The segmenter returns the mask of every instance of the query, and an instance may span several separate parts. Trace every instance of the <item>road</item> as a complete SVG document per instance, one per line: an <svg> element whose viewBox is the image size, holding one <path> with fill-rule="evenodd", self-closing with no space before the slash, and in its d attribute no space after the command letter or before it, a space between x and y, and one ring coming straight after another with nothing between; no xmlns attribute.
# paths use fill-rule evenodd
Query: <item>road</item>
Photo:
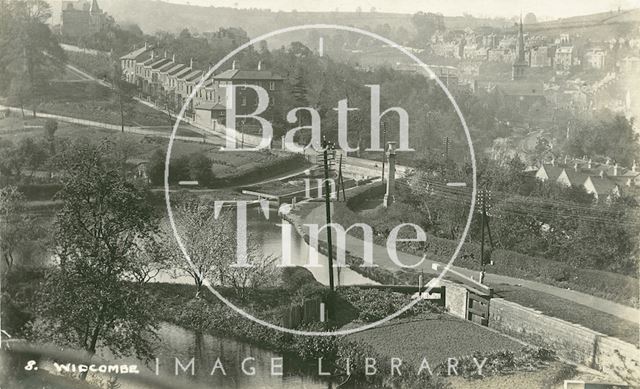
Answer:
<svg viewBox="0 0 640 389"><path fill-rule="evenodd" d="M553 295L575 303L587 306L593 309L613 315L619 318L636 323L640 321L640 310L587 294L571 290L561 288L538 282L495 274L487 273L485 279L486 283L493 284L503 284L514 285ZM309 213L301 218L302 224L325 224L325 209L322 203L309 203L305 206L314 207ZM389 258L386 247L373 244L373 256L375 264L392 271L397 271L398 267ZM346 235L346 250L356 257L364 258L364 241L356 237ZM436 275L440 273L432 269L433 264L443 265L442 262L427 259L415 270L421 270L428 274ZM423 258L408 253L398 252L398 259L405 264L416 264ZM452 266L451 269L469 277L478 278L478 271Z"/></svg>

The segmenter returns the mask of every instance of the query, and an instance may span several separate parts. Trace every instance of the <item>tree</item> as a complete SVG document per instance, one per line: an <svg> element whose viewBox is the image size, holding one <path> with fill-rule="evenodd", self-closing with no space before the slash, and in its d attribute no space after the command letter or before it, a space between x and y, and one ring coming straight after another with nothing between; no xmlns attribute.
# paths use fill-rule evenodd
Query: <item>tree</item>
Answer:
<svg viewBox="0 0 640 389"><path fill-rule="evenodd" d="M251 267L238 267L232 266L236 261L236 247L237 237L233 212L229 210L222 210L216 219L214 209L192 197L188 197L181 200L179 205L174 208L174 216L177 231L193 265L190 265L179 248L169 226L165 225L162 229L165 235L160 241L168 242L170 255L173 266L180 273L185 274L192 278L196 287L195 297L199 297L205 280L212 284L232 287L238 297L244 299L250 289L272 285L278 278L278 270L275 265L275 257L262 257L258 246L252 238L248 235L247 260Z"/></svg>
<svg viewBox="0 0 640 389"><path fill-rule="evenodd" d="M39 323L40 334L83 349L90 355L95 354L98 343L107 347L117 356L134 351L139 358L148 358L151 354L151 340L155 332L156 325L149 307L147 294L139 283L128 282L138 265L133 255L138 248L138 242L149 236L155 224L152 211L143 190L122 178L117 169L118 164L110 159L111 144L105 142L97 145L85 143L76 143L71 151L60 156L58 163L63 173L63 187L56 197L63 203L55 222L54 245L59 262L48 277L40 295L40 316L44 319Z"/></svg>
<svg viewBox="0 0 640 389"><path fill-rule="evenodd" d="M25 212L24 205L25 199L23 194L14 186L8 186L0 189L0 237L0 250L6 267L5 274L10 273L15 265L15 254L42 235L43 229L36 222L32 216Z"/></svg>
<svg viewBox="0 0 640 389"><path fill-rule="evenodd" d="M135 104L135 101L133 97L135 92L135 86L124 80L122 76L122 71L117 61L114 66L112 81L114 101L119 110L121 119L121 132L124 132L125 121L130 117L133 112Z"/></svg>
<svg viewBox="0 0 640 389"><path fill-rule="evenodd" d="M174 218L177 231L193 265L192 267L184 257L174 238L172 229L167 225L163 226L164 237L162 241L169 242L173 267L177 269L179 273L185 274L192 278L196 287L195 297L199 297L205 280L213 284L226 284L227 267L234 262L236 242L234 232L234 226L232 214L228 211L224 211L216 218L211 207L192 199L192 201L184 201L178 206L174 208Z"/></svg>
<svg viewBox="0 0 640 389"><path fill-rule="evenodd" d="M530 12L526 14L523 21L524 24L533 24L537 23L537 18L535 14Z"/></svg>
<svg viewBox="0 0 640 389"><path fill-rule="evenodd" d="M58 122L53 119L49 119L45 122L44 129L44 134L45 138L49 144L49 151L52 157L55 153L55 134L58 129Z"/></svg>
<svg viewBox="0 0 640 389"><path fill-rule="evenodd" d="M211 169L212 165L212 161L203 153L199 152L190 156L188 162L189 174L192 180L196 180L200 185L205 186L210 186L215 178L213 173Z"/></svg>
<svg viewBox="0 0 640 389"><path fill-rule="evenodd" d="M17 92L21 105L28 95L32 106L33 114L35 117L38 98L46 84L56 71L60 70L66 59L64 52L60 47L55 37L46 23L51 17L51 10L49 4L44 0L7 1L0 2L0 10L7 25L0 30L0 63L11 80L14 92Z"/></svg>

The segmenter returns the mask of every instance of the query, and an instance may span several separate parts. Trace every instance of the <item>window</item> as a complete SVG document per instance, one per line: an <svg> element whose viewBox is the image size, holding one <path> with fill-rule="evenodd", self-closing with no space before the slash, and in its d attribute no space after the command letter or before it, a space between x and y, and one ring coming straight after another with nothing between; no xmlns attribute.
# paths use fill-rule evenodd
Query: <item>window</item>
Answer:
<svg viewBox="0 0 640 389"><path fill-rule="evenodd" d="M274 89L275 91L275 82L273 81L272 80L269 84L269 89L273 91Z"/></svg>
<svg viewBox="0 0 640 389"><path fill-rule="evenodd" d="M247 101L245 96L242 96L241 104L242 106L246 106L247 105Z"/></svg>

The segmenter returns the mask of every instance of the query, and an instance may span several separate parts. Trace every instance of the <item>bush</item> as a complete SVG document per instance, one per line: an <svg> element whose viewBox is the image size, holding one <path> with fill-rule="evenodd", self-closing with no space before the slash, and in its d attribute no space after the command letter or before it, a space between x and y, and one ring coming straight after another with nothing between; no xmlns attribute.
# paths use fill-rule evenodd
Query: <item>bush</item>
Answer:
<svg viewBox="0 0 640 389"><path fill-rule="evenodd" d="M338 291L339 296L356 308L358 311L358 320L362 322L372 322L381 320L398 311L412 301L408 295L400 293L375 289L363 289L356 287L341 288ZM442 309L426 301L421 301L410 308L399 316L401 318L427 313L435 312L440 313Z"/></svg>
<svg viewBox="0 0 640 389"><path fill-rule="evenodd" d="M57 192L61 190L62 186L59 184L26 184L18 186L18 190L24 194L25 198L29 201L33 201L52 200Z"/></svg>

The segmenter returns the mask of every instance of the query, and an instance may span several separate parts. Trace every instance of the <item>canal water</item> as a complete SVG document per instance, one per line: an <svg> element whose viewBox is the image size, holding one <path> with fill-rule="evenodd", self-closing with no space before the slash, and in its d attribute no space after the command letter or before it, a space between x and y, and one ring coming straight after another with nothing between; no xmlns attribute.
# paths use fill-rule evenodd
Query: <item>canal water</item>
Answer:
<svg viewBox="0 0 640 389"><path fill-rule="evenodd" d="M147 368L139 361L129 359L130 363L137 363L143 373L151 375L150 383L130 382L125 379L118 380L122 389L150 389L158 386L152 382L156 379L164 379L174 387L185 388L254 389L258 388L283 389L305 388L310 389L321 389L334 388L336 383L320 376L308 367L301 366L296 360L244 342L194 332L175 325L163 323L158 333L159 339L156 345L156 353L158 360L158 375L156 376L156 361L152 360ZM272 363L279 364L279 358L283 358L283 375L272 374ZM182 366L187 366L191 359L194 358L194 375L189 367L185 373L179 366L176 377L176 358ZM211 373L219 358L219 364L212 375ZM243 361L248 358L253 358L246 361L243 369ZM224 369L224 375L219 366Z"/></svg>
<svg viewBox="0 0 640 389"><path fill-rule="evenodd" d="M317 281L325 285L329 285L328 260L326 256L317 252L314 248L309 246L296 231L292 225L289 234L283 234L283 228L277 225L290 223L283 219L274 211L270 213L269 219L265 218L263 214L256 209L249 209L247 215L248 232L252 238L256 240L263 256L273 256L280 262L282 255L282 243L288 235L288 240L291 244L291 256L292 264L298 266L306 266L309 262L310 252L318 255L318 267L307 267ZM375 282L348 268L334 268L334 279L337 285L352 285L375 284ZM192 283L190 278L182 276L177 277L173 274L164 273L155 278L157 282L183 283Z"/></svg>
<svg viewBox="0 0 640 389"><path fill-rule="evenodd" d="M174 374L176 357L184 366L192 357L201 364L193 377L182 374L179 378L216 388L252 389L257 388L289 389L298 388L315 389L336 387L336 383L318 376L315 365L311 368L297 365L295 359L284 357L284 376L271 376L271 359L284 356L241 341L204 334L198 334L178 326L163 323L158 333L159 337L156 353L160 359L160 375ZM267 219L255 209L249 209L248 214L248 230L251 237L256 240L263 256L274 256L279 262L282 255L283 228L277 224L290 224L273 211ZM329 282L328 259L307 244L291 225L289 238L292 264L304 267L308 262L310 253L317 253L320 267L307 267L317 280L327 286ZM375 282L347 268L334 269L334 277L337 285L371 284ZM177 277L173 274L165 273L157 277L156 282L193 283L188 277ZM241 369L242 359L253 356L256 374L252 376L245 375ZM220 374L209 375L218 357L227 372L227 376ZM140 388L140 384L129 384L122 382L122 389ZM151 366L150 372L155 370L155 366Z"/></svg>

